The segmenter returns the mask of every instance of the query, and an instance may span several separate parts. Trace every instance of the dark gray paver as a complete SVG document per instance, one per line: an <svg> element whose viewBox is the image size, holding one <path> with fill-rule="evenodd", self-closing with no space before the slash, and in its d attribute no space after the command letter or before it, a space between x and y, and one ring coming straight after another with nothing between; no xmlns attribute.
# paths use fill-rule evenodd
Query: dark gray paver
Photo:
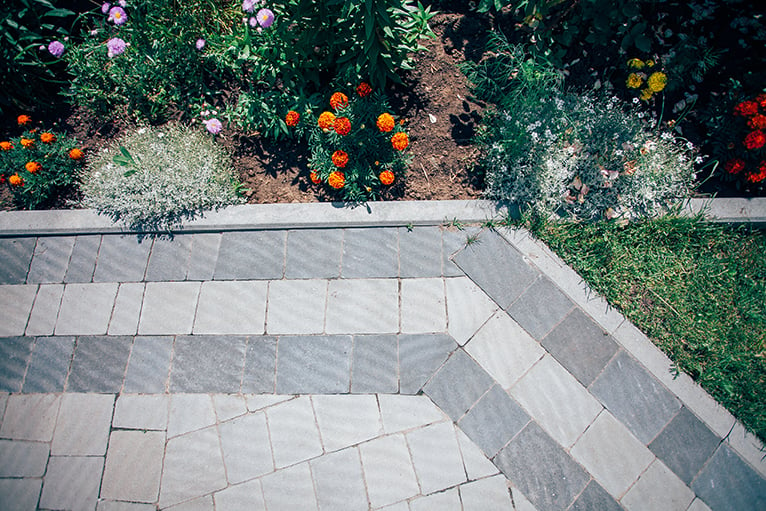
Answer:
<svg viewBox="0 0 766 511"><path fill-rule="evenodd" d="M285 252L286 231L253 231L249 232L227 232L222 235L214 276L214 280L242 280L251 279L258 280L281 279L283 275Z"/></svg>
<svg viewBox="0 0 766 511"><path fill-rule="evenodd" d="M675 472L688 486L716 449L721 439L687 409L683 407L658 436L649 445L650 450L669 468Z"/></svg>
<svg viewBox="0 0 766 511"><path fill-rule="evenodd" d="M656 436L675 415L681 407L681 403L650 373L626 352L621 350L606 367L603 372L593 383L590 388L591 393L602 402L611 413L625 424L638 439L647 444Z"/></svg>
<svg viewBox="0 0 766 511"><path fill-rule="evenodd" d="M165 393L168 380L174 339L169 336L137 336L135 338L126 373L124 387L124 393Z"/></svg>
<svg viewBox="0 0 766 511"><path fill-rule="evenodd" d="M608 493L593 479L569 509L569 511L622 511L623 507L615 501Z"/></svg>
<svg viewBox="0 0 766 511"><path fill-rule="evenodd" d="M401 394L417 394L440 366L457 347L457 343L449 336L445 334L411 334L399 336L399 361L400 381L399 390Z"/></svg>
<svg viewBox="0 0 766 511"><path fill-rule="evenodd" d="M222 237L222 233L197 233L192 236L191 250L186 280L210 280L213 278L220 245Z"/></svg>
<svg viewBox="0 0 766 511"><path fill-rule="evenodd" d="M140 242L137 236L104 235L101 242L93 280L95 282L138 282L144 280L148 259L152 244L152 239L146 238Z"/></svg>
<svg viewBox="0 0 766 511"><path fill-rule="evenodd" d="M94 273L100 245L102 240L100 235L85 235L76 237L69 263L64 278L64 283L87 283L92 281Z"/></svg>
<svg viewBox="0 0 766 511"><path fill-rule="evenodd" d="M587 472L578 464L549 436L535 422L530 422L494 459L495 464L522 492L538 510L557 511L566 509L584 489L590 478Z"/></svg>
<svg viewBox="0 0 766 511"><path fill-rule="evenodd" d="M523 429L530 420L529 415L496 383L469 411L457 424L475 444L480 447L487 457L492 458L517 434Z"/></svg>
<svg viewBox="0 0 766 511"><path fill-rule="evenodd" d="M568 370L586 387L590 385L603 369L619 348L616 342L579 309L575 308L557 327L541 340L541 344Z"/></svg>
<svg viewBox="0 0 766 511"><path fill-rule="evenodd" d="M276 388L276 366L277 338L268 336L254 336L249 338L247 347L245 364L242 385L242 393L274 393Z"/></svg>
<svg viewBox="0 0 766 511"><path fill-rule="evenodd" d="M338 229L307 229L305 230L292 230L287 232L287 247L285 277L289 279L316 278L337 278L340 274L342 246L343 240L343 231Z"/></svg>
<svg viewBox="0 0 766 511"><path fill-rule="evenodd" d="M399 228L400 277L404 278L419 277L442 277L442 236L440 227L415 227L410 229L406 228Z"/></svg>
<svg viewBox="0 0 766 511"><path fill-rule="evenodd" d="M398 276L399 270L398 245L398 232L396 228L354 228L344 230L344 237L341 276L345 278L363 278L367 277L380 278L393 278Z"/></svg>
<svg viewBox="0 0 766 511"><path fill-rule="evenodd" d="M202 392L239 393L245 360L247 338L244 336L178 336L176 339L170 379L170 392Z"/></svg>
<svg viewBox="0 0 766 511"><path fill-rule="evenodd" d="M518 298L537 277L538 272L527 263L520 252L509 244L498 234L492 231L484 231L479 235L478 239L467 246L453 257L455 263L480 287L504 309L508 308L511 303Z"/></svg>
<svg viewBox="0 0 766 511"><path fill-rule="evenodd" d="M0 259L3 263L0 266L0 284L21 284L25 283L32 259L36 243L36 238L0 238Z"/></svg>
<svg viewBox="0 0 766 511"><path fill-rule="evenodd" d="M397 393L399 388L398 361L398 339L396 335L369 335L367 336L355 336L353 340L353 347L351 389L351 393Z"/></svg>
<svg viewBox="0 0 766 511"><path fill-rule="evenodd" d="M558 288L555 284L546 277L541 276L507 309L508 314L538 341L542 338L567 315L574 305Z"/></svg>
<svg viewBox="0 0 766 511"><path fill-rule="evenodd" d="M766 481L762 478L740 458L724 442L718 448L713 456L691 485L692 490L714 511L736 510L741 511L754 511L766 509Z"/></svg>
<svg viewBox="0 0 766 511"><path fill-rule="evenodd" d="M75 237L40 237L37 242L31 264L29 274L27 278L27 283L63 283L65 274L70 260L75 241Z"/></svg>
<svg viewBox="0 0 766 511"><path fill-rule="evenodd" d="M348 393L350 388L352 336L284 336L279 339L278 344L276 390L278 394L305 394Z"/></svg>
<svg viewBox="0 0 766 511"><path fill-rule="evenodd" d="M34 339L29 337L4 337L0 339L0 391L5 392L19 392L21 389L25 373L32 351Z"/></svg>
<svg viewBox="0 0 766 511"><path fill-rule="evenodd" d="M146 272L145 280L150 281L180 281L186 279L192 247L192 235L176 235L172 239L164 238L156 238L153 243L149 257Z"/></svg>
<svg viewBox="0 0 766 511"><path fill-rule="evenodd" d="M423 389L425 394L450 417L455 421L461 418L481 397L494 383L492 377L477 363L461 349L458 349L435 374Z"/></svg>
<svg viewBox="0 0 766 511"><path fill-rule="evenodd" d="M31 359L23 387L23 392L28 393L63 392L73 356L75 341L75 337L37 337Z"/></svg>
<svg viewBox="0 0 766 511"><path fill-rule="evenodd" d="M119 393L123 383L133 338L129 336L80 336L77 340L66 391L74 392Z"/></svg>

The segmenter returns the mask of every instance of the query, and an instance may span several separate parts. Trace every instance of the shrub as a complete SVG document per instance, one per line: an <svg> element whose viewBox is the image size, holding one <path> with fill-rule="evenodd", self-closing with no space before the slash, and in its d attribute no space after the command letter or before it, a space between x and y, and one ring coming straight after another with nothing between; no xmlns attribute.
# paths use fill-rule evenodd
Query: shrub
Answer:
<svg viewBox="0 0 766 511"><path fill-rule="evenodd" d="M83 153L76 145L75 141L61 133L31 128L31 117L24 115L18 117L19 125L29 127L21 136L0 142L0 183L6 183L13 194L16 207L22 209L41 209L53 206L56 200L75 188L79 169L83 160Z"/></svg>
<svg viewBox="0 0 766 511"><path fill-rule="evenodd" d="M163 128L138 128L100 154L89 164L82 186L84 196L82 206L93 208L133 228L148 230L165 230L185 218L192 218L202 211L240 202L237 192L239 188L226 154L208 135L178 124L169 124Z"/></svg>

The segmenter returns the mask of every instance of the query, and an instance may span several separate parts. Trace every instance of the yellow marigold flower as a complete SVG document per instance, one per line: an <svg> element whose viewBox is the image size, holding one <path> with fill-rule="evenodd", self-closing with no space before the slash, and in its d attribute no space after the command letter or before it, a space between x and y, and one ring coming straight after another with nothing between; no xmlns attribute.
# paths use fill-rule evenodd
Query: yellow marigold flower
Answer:
<svg viewBox="0 0 766 511"><path fill-rule="evenodd" d="M393 130L395 123L394 119L391 115L387 113L382 113L378 118L376 123L378 128L381 132L389 132Z"/></svg>
<svg viewBox="0 0 766 511"><path fill-rule="evenodd" d="M40 134L40 140L44 143L52 143L56 141L56 137L53 133L45 132Z"/></svg>
<svg viewBox="0 0 766 511"><path fill-rule="evenodd" d="M69 151L69 157L74 160L79 160L83 158L84 154L81 150L77 148L74 148Z"/></svg>
<svg viewBox="0 0 766 511"><path fill-rule="evenodd" d="M328 179L328 183L332 188L337 189L343 188L345 184L345 176L343 172L338 171L334 171L330 173Z"/></svg>
<svg viewBox="0 0 766 511"><path fill-rule="evenodd" d="M35 174L41 170L42 168L39 162L34 161L30 161L25 164L25 169L29 172L33 174Z"/></svg>
<svg viewBox="0 0 766 511"><path fill-rule="evenodd" d="M653 93L651 89L647 88L646 88L641 91L640 98L642 100L647 101L652 97Z"/></svg>
<svg viewBox="0 0 766 511"><path fill-rule="evenodd" d="M6 141L2 141L1 143L0 141L0 149L4 151L8 151L14 148L14 147L10 142Z"/></svg>
<svg viewBox="0 0 766 511"><path fill-rule="evenodd" d="M379 174L379 178L382 184L386 185L390 185L394 182L395 178L395 177L394 173L389 170L385 170Z"/></svg>
<svg viewBox="0 0 766 511"><path fill-rule="evenodd" d="M394 135L391 140L392 145L396 150L403 151L407 147L409 142L407 134L403 132L401 132Z"/></svg>
<svg viewBox="0 0 766 511"><path fill-rule="evenodd" d="M650 90L655 93L662 91L665 87L667 83L667 75L662 72L654 72L648 77L647 81L647 85Z"/></svg>
<svg viewBox="0 0 766 511"><path fill-rule="evenodd" d="M330 101L330 106L336 110L340 108L344 107L348 105L348 97L344 94L340 92L336 92L331 95Z"/></svg>
<svg viewBox="0 0 766 511"><path fill-rule="evenodd" d="M324 130L329 129L333 126L335 120L335 116L332 112L325 111L320 115L318 119L318 126Z"/></svg>
<svg viewBox="0 0 766 511"><path fill-rule="evenodd" d="M641 60L637 58L632 58L627 61L628 66L633 69L637 69L639 70L645 67L645 63Z"/></svg>
<svg viewBox="0 0 766 511"><path fill-rule="evenodd" d="M636 73L630 73L626 81L627 88L635 89L639 88L643 82L642 78Z"/></svg>
<svg viewBox="0 0 766 511"><path fill-rule="evenodd" d="M22 186L23 184L23 180L18 174L14 174L8 178L8 181L11 186Z"/></svg>

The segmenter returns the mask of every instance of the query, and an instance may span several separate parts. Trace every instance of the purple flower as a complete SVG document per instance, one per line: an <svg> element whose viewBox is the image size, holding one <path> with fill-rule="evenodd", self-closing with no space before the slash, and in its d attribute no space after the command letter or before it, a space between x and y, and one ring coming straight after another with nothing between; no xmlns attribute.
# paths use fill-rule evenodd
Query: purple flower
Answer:
<svg viewBox="0 0 766 511"><path fill-rule="evenodd" d="M246 12L251 13L253 12L256 4L256 0L244 0L242 4L242 10Z"/></svg>
<svg viewBox="0 0 766 511"><path fill-rule="evenodd" d="M111 58L124 52L127 46L124 40L120 38L112 38L107 41L108 55Z"/></svg>
<svg viewBox="0 0 766 511"><path fill-rule="evenodd" d="M213 119L203 120L203 124L205 124L207 130L212 134L218 134L222 130L223 126L221 122L216 118L211 118Z"/></svg>
<svg viewBox="0 0 766 511"><path fill-rule="evenodd" d="M106 2L104 3L103 3L101 7L101 11L103 14L107 14L108 13L111 6L110 3Z"/></svg>
<svg viewBox="0 0 766 511"><path fill-rule="evenodd" d="M269 9L264 8L259 10L257 14L258 23L264 28L269 28L274 21L274 16L273 12Z"/></svg>
<svg viewBox="0 0 766 511"><path fill-rule="evenodd" d="M54 39L48 46L48 50L50 54L59 59L63 54L65 50L64 44Z"/></svg>
<svg viewBox="0 0 766 511"><path fill-rule="evenodd" d="M121 7L125 8L127 5L127 4L126 0L119 0L118 3Z"/></svg>
<svg viewBox="0 0 766 511"><path fill-rule="evenodd" d="M196 49L200 51L202 51L204 48L206 43L204 39L200 38L196 41L195 45Z"/></svg>
<svg viewBox="0 0 766 511"><path fill-rule="evenodd" d="M116 25L120 25L124 24L127 20L127 15L123 8L115 6L117 7L113 7L109 10L109 14L108 21L112 22Z"/></svg>
<svg viewBox="0 0 766 511"><path fill-rule="evenodd" d="M258 21L256 17L252 17L249 19L249 23L250 27L256 27L258 23Z"/></svg>

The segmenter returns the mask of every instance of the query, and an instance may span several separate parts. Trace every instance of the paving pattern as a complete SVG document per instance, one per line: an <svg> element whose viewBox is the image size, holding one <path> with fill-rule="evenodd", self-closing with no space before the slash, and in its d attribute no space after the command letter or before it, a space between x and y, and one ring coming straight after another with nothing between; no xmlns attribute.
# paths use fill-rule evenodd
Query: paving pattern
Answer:
<svg viewBox="0 0 766 511"><path fill-rule="evenodd" d="M112 511L173 510L481 510L756 510L766 508L766 466L754 438L685 375L674 378L668 360L624 318L587 291L574 273L523 231L464 229L437 226L234 231L176 235L172 240L103 235L0 238L0 509L59 509Z"/></svg>

